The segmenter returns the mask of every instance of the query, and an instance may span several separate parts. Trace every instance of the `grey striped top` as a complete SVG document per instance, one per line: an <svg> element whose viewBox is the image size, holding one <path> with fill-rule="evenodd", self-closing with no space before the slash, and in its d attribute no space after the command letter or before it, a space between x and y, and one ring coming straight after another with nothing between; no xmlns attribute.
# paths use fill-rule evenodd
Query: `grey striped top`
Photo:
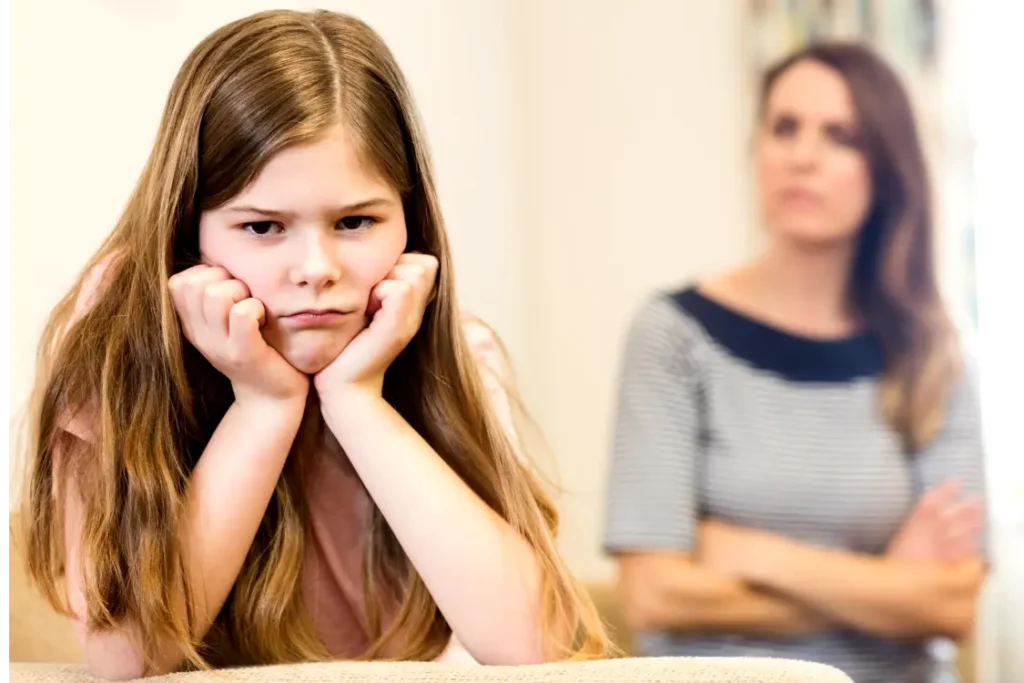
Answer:
<svg viewBox="0 0 1024 683"><path fill-rule="evenodd" d="M906 456L897 435L887 427L879 413L877 394L883 354L868 334L829 342L796 337L728 309L691 289L650 298L635 317L626 340L610 478L605 548L607 552L670 550L688 552L695 550L698 520L709 515L733 524L763 529L811 544L873 554L882 553L921 493L947 477L957 477L968 494L985 493L978 411L971 382L963 380L951 396L944 428L924 451ZM927 644L896 642L849 629L840 628L811 636L767 638L738 635L695 637L663 632L637 634L641 653L654 656L775 656L822 662L842 669L858 683L917 683L928 680L929 658Z"/></svg>

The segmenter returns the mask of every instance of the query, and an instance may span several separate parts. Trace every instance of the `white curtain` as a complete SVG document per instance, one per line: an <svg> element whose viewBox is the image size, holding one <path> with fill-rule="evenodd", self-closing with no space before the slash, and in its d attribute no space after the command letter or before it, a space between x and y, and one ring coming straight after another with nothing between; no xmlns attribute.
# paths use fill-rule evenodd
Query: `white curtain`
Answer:
<svg viewBox="0 0 1024 683"><path fill-rule="evenodd" d="M1019 645L1024 627L1024 430L1024 402L1019 394L1024 386L1024 324L1022 320L1024 291L1024 213L1020 204L1024 186L1024 95L1018 74L1024 65L1024 4L1013 0L964 0L961 5L968 70L968 105L974 148L976 267L979 324L977 346L992 506L990 511L994 565L983 604L978 633L980 683L1024 681L1024 649Z"/></svg>

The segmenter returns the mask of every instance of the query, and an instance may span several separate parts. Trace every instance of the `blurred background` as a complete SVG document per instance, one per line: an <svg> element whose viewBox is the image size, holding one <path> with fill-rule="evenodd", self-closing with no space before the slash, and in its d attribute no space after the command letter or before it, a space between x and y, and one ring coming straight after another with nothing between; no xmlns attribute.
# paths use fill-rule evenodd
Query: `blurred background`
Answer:
<svg viewBox="0 0 1024 683"><path fill-rule="evenodd" d="M1018 425L1024 376L1019 326L1024 225L1019 206L1024 133L1020 83L1022 4L1014 0L803 0L354 0L317 3L368 21L391 46L411 83L431 144L440 193L455 253L462 304L494 325L511 350L527 404L551 446L542 464L561 487L562 549L575 570L588 581L609 578L612 564L600 552L614 387L625 325L642 298L656 288L682 284L750 257L761 240L751 193L749 147L757 75L765 63L818 35L858 36L870 41L898 66L914 94L937 189L944 288L980 366L997 567L988 589L978 645L982 681L1024 681L1024 653L1010 648L1010 634L1024 629L1024 440ZM258 10L281 7L310 8L310 4L251 0L67 0L42 3L19 0L11 5L11 416L15 428L30 386L35 343L46 316L117 219L148 154L171 81L188 51L215 27ZM12 430L11 473L18 453Z"/></svg>

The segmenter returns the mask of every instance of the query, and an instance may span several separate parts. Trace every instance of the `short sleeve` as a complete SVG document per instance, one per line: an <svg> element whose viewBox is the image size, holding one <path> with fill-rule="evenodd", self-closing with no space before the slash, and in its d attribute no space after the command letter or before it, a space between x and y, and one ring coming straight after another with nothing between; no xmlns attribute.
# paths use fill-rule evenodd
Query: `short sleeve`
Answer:
<svg viewBox="0 0 1024 683"><path fill-rule="evenodd" d="M987 508L987 485L980 408L976 377L973 368L967 368L950 393L943 425L932 441L913 458L916 480L920 494L949 479L954 479L959 483L961 495L979 498ZM989 557L988 531L986 523L981 544L983 555Z"/></svg>
<svg viewBox="0 0 1024 683"><path fill-rule="evenodd" d="M668 297L659 296L648 301L634 317L627 335L620 373L615 428L608 486L607 513L604 547L607 553L661 550L692 551L696 545L698 502L696 486L700 427L700 384L692 349L693 333L683 314Z"/></svg>

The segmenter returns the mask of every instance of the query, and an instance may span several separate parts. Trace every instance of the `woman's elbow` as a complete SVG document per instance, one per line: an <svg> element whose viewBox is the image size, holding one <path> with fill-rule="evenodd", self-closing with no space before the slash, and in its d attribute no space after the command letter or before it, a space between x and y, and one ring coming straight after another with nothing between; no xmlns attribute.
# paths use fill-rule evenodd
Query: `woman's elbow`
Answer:
<svg viewBox="0 0 1024 683"><path fill-rule="evenodd" d="M963 642L970 639L973 635L975 626L977 610L977 598L962 598L944 605L939 610L935 620L936 633L930 634L948 638L957 642Z"/></svg>
<svg viewBox="0 0 1024 683"><path fill-rule="evenodd" d="M975 624L977 601L975 596L957 595L930 600L924 607L909 611L903 618L897 620L887 619L884 624L879 624L878 635L901 639L914 639L942 637L961 642L971 637Z"/></svg>
<svg viewBox="0 0 1024 683"><path fill-rule="evenodd" d="M652 577L645 581L638 581L620 582L619 590L622 609L622 617L625 624L632 632L641 632L659 630L667 626L664 614L665 598L665 589Z"/></svg>
<svg viewBox="0 0 1024 683"><path fill-rule="evenodd" d="M649 607L648 602L633 594L630 598L623 601L622 611L622 615L624 623L632 632L644 632L658 629L659 620L655 611Z"/></svg>
<svg viewBox="0 0 1024 683"><path fill-rule="evenodd" d="M959 567L955 579L947 589L943 600L937 601L937 624L940 630L938 634L956 641L963 641L970 638L974 631L979 599L985 581L986 569L983 562L972 560Z"/></svg>

